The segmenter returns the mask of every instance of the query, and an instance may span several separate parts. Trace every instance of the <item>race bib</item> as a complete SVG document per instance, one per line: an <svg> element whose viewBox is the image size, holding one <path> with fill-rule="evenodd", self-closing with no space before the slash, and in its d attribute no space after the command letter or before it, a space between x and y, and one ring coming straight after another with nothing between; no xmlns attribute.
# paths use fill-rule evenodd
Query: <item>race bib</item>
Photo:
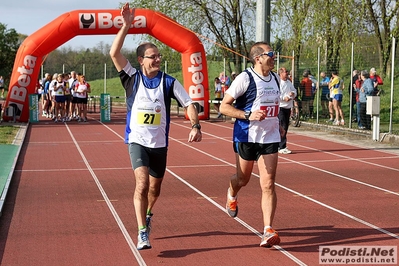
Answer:
<svg viewBox="0 0 399 266"><path fill-rule="evenodd" d="M137 124L142 125L155 126L159 126L161 123L161 106L157 106L152 109L153 108L140 108L137 113Z"/></svg>
<svg viewBox="0 0 399 266"><path fill-rule="evenodd" d="M279 112L279 105L263 105L259 108L262 110L266 111L265 114L266 112L266 117L277 117Z"/></svg>

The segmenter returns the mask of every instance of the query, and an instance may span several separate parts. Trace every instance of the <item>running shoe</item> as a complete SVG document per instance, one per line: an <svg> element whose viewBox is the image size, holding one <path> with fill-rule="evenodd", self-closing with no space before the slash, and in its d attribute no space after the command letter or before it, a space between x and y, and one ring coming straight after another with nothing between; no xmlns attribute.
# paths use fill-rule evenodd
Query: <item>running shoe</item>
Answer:
<svg viewBox="0 0 399 266"><path fill-rule="evenodd" d="M151 221L153 214L151 213L149 214L147 214L146 217L146 223L147 233L149 237L151 230Z"/></svg>
<svg viewBox="0 0 399 266"><path fill-rule="evenodd" d="M140 230L138 235L138 239L137 248L138 250L147 249L151 249L151 245L150 243L148 234L146 229L142 230Z"/></svg>
<svg viewBox="0 0 399 266"><path fill-rule="evenodd" d="M237 216L238 212L237 200L230 200L229 197L229 188L228 190L227 199L226 208L228 215L233 218Z"/></svg>
<svg viewBox="0 0 399 266"><path fill-rule="evenodd" d="M334 120L333 125L340 125L340 122L338 120Z"/></svg>
<svg viewBox="0 0 399 266"><path fill-rule="evenodd" d="M340 125L345 125L345 122L343 118L340 122Z"/></svg>
<svg viewBox="0 0 399 266"><path fill-rule="evenodd" d="M290 154L293 152L287 148L283 148L285 149L280 149L279 152L281 154Z"/></svg>
<svg viewBox="0 0 399 266"><path fill-rule="evenodd" d="M262 238L262 240L260 244L261 247L272 247L273 245L277 245L280 243L280 239L277 232L271 228L270 228L268 229L267 229Z"/></svg>

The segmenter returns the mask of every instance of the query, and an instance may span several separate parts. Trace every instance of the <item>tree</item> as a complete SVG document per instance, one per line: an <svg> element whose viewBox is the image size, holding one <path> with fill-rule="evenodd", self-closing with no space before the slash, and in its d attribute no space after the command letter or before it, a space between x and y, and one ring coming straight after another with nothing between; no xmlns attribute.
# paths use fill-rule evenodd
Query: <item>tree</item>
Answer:
<svg viewBox="0 0 399 266"><path fill-rule="evenodd" d="M7 29L7 25L0 23L0 63L1 61L0 68L0 74L5 78L5 84L8 84L9 79L11 78L12 69L14 64L15 57L17 53L19 47L22 42L26 37L25 35L21 35L17 33L15 29Z"/></svg>
<svg viewBox="0 0 399 266"><path fill-rule="evenodd" d="M398 21L399 1L381 0L378 1L374 0L365 0L363 6L366 14L365 23L365 28L374 33L378 40L378 46L380 57L380 67L382 70L383 75L387 74L388 62L390 58L392 47L392 37L399 38L399 19Z"/></svg>
<svg viewBox="0 0 399 266"><path fill-rule="evenodd" d="M283 39L289 39L288 46L288 50L293 50L294 54L295 70L296 68L294 79L294 86L297 87L299 86L299 80L301 73L299 73L300 55L301 57L302 44L304 41L307 31L305 25L309 25L309 19L308 14L310 9L311 1L313 0L278 0L276 3L276 7L273 12L273 18L276 19L277 31L281 30L281 34Z"/></svg>
<svg viewBox="0 0 399 266"><path fill-rule="evenodd" d="M255 32L254 30L256 1L246 0L223 0L219 1L199 0L135 0L130 2L132 7L138 6L159 11L170 17L199 35L201 39L207 41L204 46L221 57L225 57L234 64L233 69L228 70L239 72L242 68L243 57L241 55L248 55L248 41L254 39ZM216 40L216 50L214 44Z"/></svg>

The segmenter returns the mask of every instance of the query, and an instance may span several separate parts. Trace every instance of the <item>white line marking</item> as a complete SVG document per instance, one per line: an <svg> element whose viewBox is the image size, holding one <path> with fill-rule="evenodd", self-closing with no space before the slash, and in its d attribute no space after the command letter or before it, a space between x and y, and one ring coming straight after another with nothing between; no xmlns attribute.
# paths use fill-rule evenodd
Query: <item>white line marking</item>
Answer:
<svg viewBox="0 0 399 266"><path fill-rule="evenodd" d="M67 124L65 124L66 127L75 145L85 164L92 176L108 207L112 214L127 242L139 265L145 266L146 264L145 262L138 251L122 221L107 195L100 182L87 160L79 145L73 135Z"/></svg>
<svg viewBox="0 0 399 266"><path fill-rule="evenodd" d="M298 146L307 149L312 150L318 152L324 153L338 157L348 160L348 159L351 160L367 164L371 164L370 165L379 167L399 172L399 169L382 165L366 161L368 159L374 159L372 158L363 158L365 159L359 158L354 158L347 156L342 155L326 151L305 146L293 143L292 145ZM393 158L398 158L398 156L397 156ZM381 158L384 159L388 157L386 157ZM284 158L286 157L281 157Z"/></svg>
<svg viewBox="0 0 399 266"><path fill-rule="evenodd" d="M377 230L383 233L391 236L399 240L399 236L386 230L379 227L363 220L347 213L339 210L330 206L326 204L311 198L303 194L288 188L284 186L277 183L274 183L279 187L288 191L311 201L345 216L358 222L365 225ZM234 167L236 166L216 157L194 147L182 142L172 138L175 141L179 143L206 155L207 155L215 159L220 161L225 162L229 165ZM322 169L318 169L321 171L336 175L336 174L325 171ZM251 174L259 178L259 175L253 173ZM392 192L392 194L397 194L399 193ZM317 169L319 168L312 167L311 168ZM381 189L382 190L387 192L387 190ZM377 188L379 187L374 187Z"/></svg>
<svg viewBox="0 0 399 266"><path fill-rule="evenodd" d="M363 185L369 187L392 194L398 196L399 196L399 193L389 190L373 185L367 183L351 178L325 170L320 168L305 164L301 162L292 160L285 157L278 157L292 163L298 164L308 168L329 174L349 181ZM371 163L369 163L376 166L380 166L379 165ZM362 162L367 163L367 162L362 161ZM389 169L392 170L394 169Z"/></svg>
<svg viewBox="0 0 399 266"><path fill-rule="evenodd" d="M167 168L166 171L193 190L201 196L219 209L227 214L227 211L220 205L211 198L209 197L198 189L182 178ZM275 245L274 247L288 257L299 265L302 265L304 266L308 264L306 264L282 248L281 246ZM262 238L262 234L255 229L251 226L236 216L234 219L235 220L246 228L250 231L257 235L258 237Z"/></svg>
<svg viewBox="0 0 399 266"><path fill-rule="evenodd" d="M279 155L279 159L283 159L291 163L297 164L323 172L343 179L356 183L373 188L379 190L383 191L390 194L397 195L399 196L399 193L397 192L386 189L376 186L360 181L341 175L332 172L316 167L308 165L298 161L291 160L285 157ZM325 153L339 157L341 157L347 160L349 159L363 163L369 164L371 165L380 167L385 168L390 170L399 171L399 169L389 167L373 163L358 159L353 158L324 151L297 144L294 144L303 148L312 150ZM228 141L228 140L208 133L202 132L202 134L205 134L221 140ZM174 123L175 124L182 127L186 127L186 126ZM218 158L213 156L214 159L221 160ZM186 145L190 148L192 146ZM344 145L348 145L350 144L346 144ZM179 140L174 139L177 141ZM224 162L226 161L221 161Z"/></svg>

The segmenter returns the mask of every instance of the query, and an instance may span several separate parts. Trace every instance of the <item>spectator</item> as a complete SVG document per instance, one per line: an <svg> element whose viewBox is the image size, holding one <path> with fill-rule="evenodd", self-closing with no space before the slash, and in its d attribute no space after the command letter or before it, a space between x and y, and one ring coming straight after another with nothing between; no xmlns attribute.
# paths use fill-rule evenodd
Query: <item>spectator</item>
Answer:
<svg viewBox="0 0 399 266"><path fill-rule="evenodd" d="M359 97L360 91L361 86L362 88L363 81L361 77L361 73L358 74L358 79L356 80L354 85L356 97L356 106L357 120L358 128L360 129L364 129L364 127L361 123L360 114L360 95Z"/></svg>
<svg viewBox="0 0 399 266"><path fill-rule="evenodd" d="M49 89L45 90L45 88L46 82L50 79L51 81L51 75L49 73L45 73L45 75L43 79L41 81L42 92L41 99L42 112L42 116L45 117L47 116L47 110L46 103L48 99L48 94L47 96L48 90Z"/></svg>
<svg viewBox="0 0 399 266"><path fill-rule="evenodd" d="M278 72L280 77L280 108L278 116L280 124L284 130L284 134L282 134L280 143L279 144L279 154L289 154L292 152L287 147L287 134L290 121L291 110L293 106L293 101L297 95L296 90L290 80L288 79L289 73L283 66Z"/></svg>
<svg viewBox="0 0 399 266"><path fill-rule="evenodd" d="M310 70L307 70L309 79L313 82L312 83L311 97L309 101L309 114L310 118L314 119L314 100L317 90L317 86L318 82L314 76L312 75Z"/></svg>
<svg viewBox="0 0 399 266"><path fill-rule="evenodd" d="M57 81L58 73L54 73L52 77L52 80L49 87L49 92L51 104L50 107L50 115L49 115L51 119L56 119L56 111L55 109L57 104L56 103L55 95L56 93L54 89L55 84Z"/></svg>
<svg viewBox="0 0 399 266"><path fill-rule="evenodd" d="M201 128L198 118L198 111L184 88L178 80L164 73L160 69L162 56L154 43L145 43L138 46L136 50L137 59L141 69L134 68L121 52L122 46L134 20L135 9L130 10L128 2L121 9L121 26L114 40L110 50L110 55L117 70L126 93L128 111L125 138L128 147L136 182L134 197L134 202L138 227L138 237L137 250L151 248L149 237L151 227L152 209L160 194L162 182L166 168L169 129L170 125L170 113L171 99L175 98L186 109L186 113L191 123L191 127L188 138L188 142L197 142L202 140Z"/></svg>
<svg viewBox="0 0 399 266"><path fill-rule="evenodd" d="M86 82L86 80L85 75L80 75L79 77L79 81L75 86L76 95L77 99L78 117L78 122L87 122L87 109L88 95L91 91L90 84Z"/></svg>
<svg viewBox="0 0 399 266"><path fill-rule="evenodd" d="M230 85L230 78L227 76L226 76L224 72L221 72L219 76L219 79L221 83L222 90L222 94L224 95L226 90L227 90Z"/></svg>
<svg viewBox="0 0 399 266"><path fill-rule="evenodd" d="M77 100L78 99L76 89L75 91L76 85L77 83L78 85L78 76L76 72L75 71L71 71L70 75L70 79L68 80L69 84L69 87L71 91L71 101L69 113L70 116L68 120L70 120L74 119L78 120Z"/></svg>
<svg viewBox="0 0 399 266"><path fill-rule="evenodd" d="M222 101L223 97L221 83L220 79L217 76L214 80L215 90L215 101ZM214 103L215 110L216 110L218 115L217 118L221 118L222 116L219 109L220 107L220 103Z"/></svg>
<svg viewBox="0 0 399 266"><path fill-rule="evenodd" d="M352 122L358 121L357 120L355 111L356 101L356 94L355 85L356 81L360 78L359 76L359 72L358 70L354 70L352 74L352 86L348 86L348 94L350 98L351 96L351 90L352 92L352 102L348 103L350 104L350 111L352 115ZM351 89L352 87L352 91Z"/></svg>
<svg viewBox="0 0 399 266"><path fill-rule="evenodd" d="M319 86L321 89L321 98L320 98L322 110L322 115L327 118L329 117L329 109L328 105L329 101L329 91L328 84L330 80L331 79L327 76L326 76L325 72L321 72L320 74L321 82L320 81Z"/></svg>
<svg viewBox="0 0 399 266"><path fill-rule="evenodd" d="M377 87L380 85L383 85L383 81L381 77L377 74L375 68L371 68L369 73L370 75L370 79L372 80L374 87L374 88L373 92L371 96L379 96L381 94L381 90Z"/></svg>
<svg viewBox="0 0 399 266"><path fill-rule="evenodd" d="M43 115L48 118L50 117L51 102L50 89L50 85L52 81L52 77L49 73L47 76L46 74L46 78L44 81L43 96L42 94L43 104L43 108L42 106L43 111Z"/></svg>
<svg viewBox="0 0 399 266"><path fill-rule="evenodd" d="M0 76L0 84L1 98L4 98L4 80L3 76Z"/></svg>
<svg viewBox="0 0 399 266"><path fill-rule="evenodd" d="M341 107L342 103L343 95L342 93L343 83L342 79L338 76L338 72L336 71L332 71L332 79L329 84L330 92L333 96L332 100L335 113L335 119L333 123L335 125L345 125L343 112Z"/></svg>
<svg viewBox="0 0 399 266"><path fill-rule="evenodd" d="M53 88L55 101L54 100L55 106L55 110L54 108L55 114L55 118L54 122L57 123L58 121L65 122L65 99L66 81L65 83L63 74L58 74L56 80L53 84Z"/></svg>
<svg viewBox="0 0 399 266"><path fill-rule="evenodd" d="M66 73L62 76L64 76L65 92L64 90L65 98L64 112L65 114L65 121L69 121L71 120L70 116L70 112L72 100L71 88L69 82L70 77L68 73Z"/></svg>
<svg viewBox="0 0 399 266"><path fill-rule="evenodd" d="M237 75L236 72L232 72L231 75L231 82L234 81Z"/></svg>
<svg viewBox="0 0 399 266"><path fill-rule="evenodd" d="M301 101L302 105L302 114L304 119L308 119L310 116L310 103L312 99L312 81L309 77L309 73L308 71L304 71L303 76L303 78L300 84Z"/></svg>
<svg viewBox="0 0 399 266"><path fill-rule="evenodd" d="M275 53L267 42L256 42L250 49L250 56L253 66L239 74L226 92L221 105L221 112L225 115L236 118L233 133L233 145L236 161L236 175L231 177L227 195L226 209L229 216L236 217L238 213L237 194L250 180L255 161L260 174L261 198L261 207L263 214L263 235L260 246L269 247L280 244L280 238L278 234L272 227L277 201L275 186L275 179L277 166L279 141L284 130L279 124L278 116L280 96L279 77L271 71L275 65Z"/></svg>
<svg viewBox="0 0 399 266"><path fill-rule="evenodd" d="M361 129L371 130L371 116L367 114L366 115L367 100L367 96L372 96L375 87L374 86L373 82L370 77L369 73L365 70L364 69L361 73L361 79L363 80L363 84L359 90L360 112L360 119L362 127Z"/></svg>

